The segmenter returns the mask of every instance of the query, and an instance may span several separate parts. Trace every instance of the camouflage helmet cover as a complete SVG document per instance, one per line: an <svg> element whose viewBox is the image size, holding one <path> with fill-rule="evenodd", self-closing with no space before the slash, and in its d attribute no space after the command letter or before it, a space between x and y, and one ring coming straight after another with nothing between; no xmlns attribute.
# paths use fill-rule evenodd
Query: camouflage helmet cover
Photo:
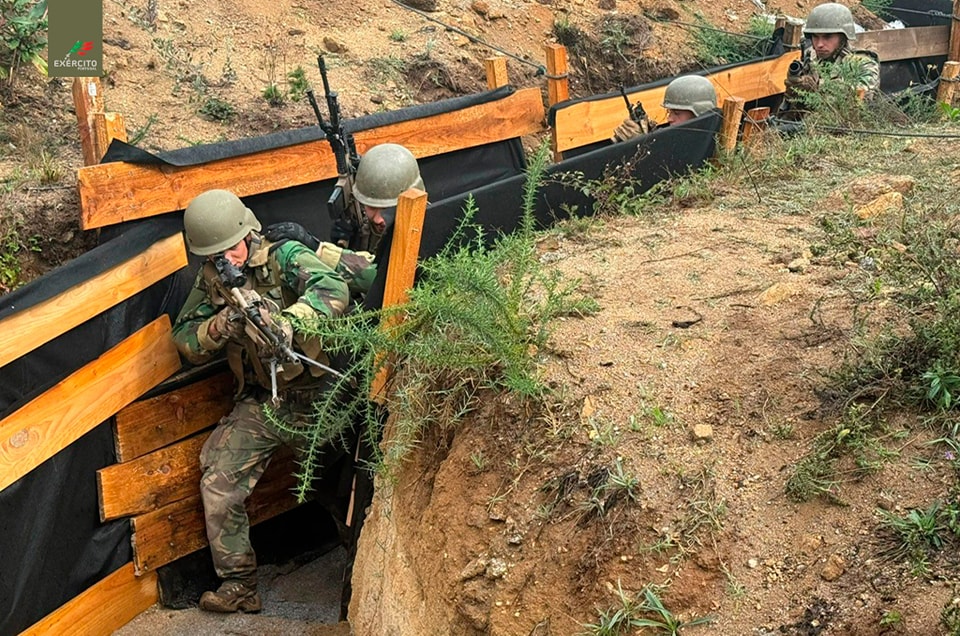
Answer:
<svg viewBox="0 0 960 636"><path fill-rule="evenodd" d="M813 34L824 34L841 33L845 35L848 41L853 41L857 38L854 21L851 11L845 6L834 2L817 5L808 16L803 29L804 36L808 37Z"/></svg>
<svg viewBox="0 0 960 636"><path fill-rule="evenodd" d="M688 75L679 77L670 82L664 93L663 107L670 110L685 110L693 112L695 116L699 116L718 106L716 92L711 82L703 76L695 75Z"/></svg>
<svg viewBox="0 0 960 636"><path fill-rule="evenodd" d="M261 224L250 209L246 207L236 195L226 190L215 189L201 193L190 202L185 210L183 219L188 249L193 254L205 256L222 252L239 243L251 230L260 231Z"/></svg>
<svg viewBox="0 0 960 636"><path fill-rule="evenodd" d="M354 181L353 196L362 204L377 208L386 208L395 206L400 194L411 188L423 189L424 186L416 159L408 149L398 144L384 143L371 148L363 155Z"/></svg>

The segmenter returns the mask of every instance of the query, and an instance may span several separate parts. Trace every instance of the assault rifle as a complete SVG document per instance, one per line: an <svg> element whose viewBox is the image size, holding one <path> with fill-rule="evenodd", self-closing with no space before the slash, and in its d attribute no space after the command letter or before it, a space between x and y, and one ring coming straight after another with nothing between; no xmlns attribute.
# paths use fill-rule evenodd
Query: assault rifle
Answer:
<svg viewBox="0 0 960 636"><path fill-rule="evenodd" d="M277 402L277 370L278 362L298 362L308 364L339 377L344 377L340 372L292 349L285 341L284 337L273 324L267 324L262 315L260 302L249 303L240 290L246 282L246 275L222 254L213 258L213 263L217 273L217 291L226 302L241 314L248 324L254 328L269 345L269 355L272 398Z"/></svg>
<svg viewBox="0 0 960 636"><path fill-rule="evenodd" d="M360 160L352 135L345 132L342 122L337 92L330 90L324 58L321 54L318 58L318 65L322 80L325 98L329 115L329 122L325 121L319 109L313 90L309 89L306 93L319 125L328 141L336 159L338 178L333 191L327 201L327 207L333 226L331 233L332 241L343 247L349 247L351 240L361 227L363 213L352 195L353 180Z"/></svg>
<svg viewBox="0 0 960 636"><path fill-rule="evenodd" d="M650 132L651 124L648 116L640 100L635 104L631 104L629 98L622 83L619 87L620 92L625 102L629 117L633 121L639 125L642 133L646 134Z"/></svg>

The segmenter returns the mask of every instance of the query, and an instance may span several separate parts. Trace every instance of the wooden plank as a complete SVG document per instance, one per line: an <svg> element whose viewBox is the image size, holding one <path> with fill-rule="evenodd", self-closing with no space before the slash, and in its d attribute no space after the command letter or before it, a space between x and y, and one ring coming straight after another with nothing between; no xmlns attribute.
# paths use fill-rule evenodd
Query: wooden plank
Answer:
<svg viewBox="0 0 960 636"><path fill-rule="evenodd" d="M155 569L208 545L201 499L199 493L157 510L132 518L134 565L138 575ZM291 453L281 450L271 463L247 502L247 509L252 526L297 506L296 498L292 492L298 481L293 475L296 465Z"/></svg>
<svg viewBox="0 0 960 636"><path fill-rule="evenodd" d="M118 412L115 419L115 437L118 462L127 462L175 442L208 427L230 412L234 404L233 395L234 378L231 372L224 372L164 394L133 403Z"/></svg>
<svg viewBox="0 0 960 636"><path fill-rule="evenodd" d="M157 578L153 572L139 578L135 576L133 564L128 563L89 588L23 632L20 636L53 636L58 635L83 636L100 636L111 633L128 623L139 614L158 602Z"/></svg>
<svg viewBox="0 0 960 636"><path fill-rule="evenodd" d="M103 144L104 139L99 139L93 118L94 113L102 113L104 109L103 95L98 77L79 77L74 79L72 86L72 92L78 124L79 134L84 165L93 165L99 162L106 148ZM103 128L104 138L106 133Z"/></svg>
<svg viewBox="0 0 960 636"><path fill-rule="evenodd" d="M163 315L16 411L0 422L0 490L4 489L111 416L123 407L179 369L182 364L173 342L169 317Z"/></svg>
<svg viewBox="0 0 960 636"><path fill-rule="evenodd" d="M723 120L718 142L717 147L718 152L732 152L736 149L737 139L744 110L744 99L739 97L728 97L723 104Z"/></svg>
<svg viewBox="0 0 960 636"><path fill-rule="evenodd" d="M933 56L947 55L950 41L950 25L945 25L937 26L917 27L864 32L857 35L857 39L852 45L857 49L865 49L876 52L882 62Z"/></svg>
<svg viewBox="0 0 960 636"><path fill-rule="evenodd" d="M610 138L614 130L627 116L626 110L622 96L618 95L601 100L577 102L555 110L555 136L556 150L560 152ZM732 68L707 76L715 86L720 101L732 96L741 97L747 102L781 93L785 90L784 82L790 62L799 58L800 52L794 51L774 59ZM649 116L655 121L662 122L666 120L666 112L662 105L666 85L628 93L631 103L641 102Z"/></svg>
<svg viewBox="0 0 960 636"><path fill-rule="evenodd" d="M500 56L485 58L484 62L486 74L487 88L491 90L499 88L509 83L506 61L506 57Z"/></svg>
<svg viewBox="0 0 960 636"><path fill-rule="evenodd" d="M548 44L545 48L547 67L548 89L548 105L553 105L569 99L568 60L566 47L558 44Z"/></svg>
<svg viewBox="0 0 960 636"><path fill-rule="evenodd" d="M382 305L384 308L405 303L408 298L408 292L413 287L418 259L427 202L427 193L411 188L399 197L391 248L391 255L388 264ZM390 368L386 366L381 368L372 383L370 393L371 399L381 401L386 397L384 393L390 373ZM401 319L393 314L387 324L381 326L388 329Z"/></svg>
<svg viewBox="0 0 960 636"><path fill-rule="evenodd" d="M187 256L182 235L178 233L156 243L142 253L38 305L12 315L0 322L0 363L1 367L130 297L187 265Z"/></svg>
<svg viewBox="0 0 960 636"><path fill-rule="evenodd" d="M198 194L210 188L226 188L243 197L318 181L337 176L335 160L326 141L315 141L188 167L150 166L118 162L85 167L78 170L82 227L88 229L183 209ZM416 157L426 157L530 134L543 130L544 110L539 88L521 89L503 99L456 111L358 132L355 136L357 148L361 152L376 144L390 142L405 145Z"/></svg>
<svg viewBox="0 0 960 636"><path fill-rule="evenodd" d="M97 471L98 496L101 522L127 516L142 514L153 511L197 493L201 472L199 462L200 450L211 432L205 432L148 454L133 461L111 465Z"/></svg>

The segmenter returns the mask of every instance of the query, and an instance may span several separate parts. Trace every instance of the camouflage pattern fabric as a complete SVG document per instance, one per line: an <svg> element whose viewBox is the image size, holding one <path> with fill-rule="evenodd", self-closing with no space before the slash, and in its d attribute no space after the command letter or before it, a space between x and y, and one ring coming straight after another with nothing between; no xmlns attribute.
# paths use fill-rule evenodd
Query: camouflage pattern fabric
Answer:
<svg viewBox="0 0 960 636"><path fill-rule="evenodd" d="M282 444L298 449L300 436L279 429L267 419L257 395L269 400L269 394L254 387L253 394L239 400L230 414L223 419L205 443L200 458L202 470L201 489L208 537L217 573L221 578L255 582L256 559L249 540L249 521L245 507L245 501L268 465L272 456ZM284 241L271 251L269 244L255 233L245 270L246 286L281 308L280 313L301 321L336 317L348 310L351 299L350 287L368 287L377 271L371 260L346 251L335 268L324 264L312 250L296 241ZM198 274L195 284L174 325L173 335L177 348L186 359L197 365L223 354L228 342L234 347L239 346L226 338L214 340L207 331L210 321L227 306L207 280L212 266L205 265ZM276 414L287 426L312 423L312 402L323 388L323 380L304 372L285 386ZM248 376L249 358L243 358L243 376ZM294 337L306 352L307 337L299 338ZM251 375L266 390L262 376Z"/></svg>
<svg viewBox="0 0 960 636"><path fill-rule="evenodd" d="M200 486L206 522L206 530L216 572L221 579L234 579L249 583L256 582L256 559L249 537L251 527L244 503L263 474L276 450L283 444L297 449L302 437L279 429L267 419L259 402L249 397L238 402L231 413L224 418L204 444L200 457L200 462L203 473ZM284 401L276 410L276 415L286 423L308 425L311 417L311 406Z"/></svg>
<svg viewBox="0 0 960 636"><path fill-rule="evenodd" d="M350 304L350 290L344 276L348 275L353 284L369 286L376 274L376 266L362 257L346 251L336 270L322 263L312 250L295 241L286 241L271 253L268 244L262 244L252 253L244 272L247 276L247 287L274 301L284 310L296 303L311 308L317 319L342 315ZM192 290L178 316L173 329L174 340L180 353L193 364L203 364L216 356L226 343L214 341L206 336L207 322L224 307L224 300L214 297L201 269L198 274Z"/></svg>
<svg viewBox="0 0 960 636"><path fill-rule="evenodd" d="M819 59L812 46L805 51L804 61L810 63L810 68L816 69L821 76L836 77L836 73L829 66L845 59L855 61L861 70L857 88L863 88L868 96L879 90L880 80L880 69L878 60L873 52L865 51L854 51L847 41L831 58Z"/></svg>

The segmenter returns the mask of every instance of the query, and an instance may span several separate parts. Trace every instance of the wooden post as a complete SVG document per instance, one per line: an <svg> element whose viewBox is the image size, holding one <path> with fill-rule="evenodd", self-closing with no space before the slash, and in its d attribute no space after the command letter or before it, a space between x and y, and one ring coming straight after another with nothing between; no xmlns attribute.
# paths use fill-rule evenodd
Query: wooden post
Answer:
<svg viewBox="0 0 960 636"><path fill-rule="evenodd" d="M734 152L736 146L738 134L744 110L745 99L740 97L731 96L724 101L722 112L723 119L717 149L717 154Z"/></svg>
<svg viewBox="0 0 960 636"><path fill-rule="evenodd" d="M491 90L507 85L509 82L506 63L506 58L502 56L488 57L484 61L486 73L487 87Z"/></svg>
<svg viewBox="0 0 960 636"><path fill-rule="evenodd" d="M936 103L944 103L952 107L957 84L960 73L960 62L956 61L947 61L944 64L939 82Z"/></svg>
<svg viewBox="0 0 960 636"><path fill-rule="evenodd" d="M750 148L756 144L760 131L764 130L767 125L766 121L770 113L770 107L758 107L747 111L743 129L742 142L744 148Z"/></svg>
<svg viewBox="0 0 960 636"><path fill-rule="evenodd" d="M391 246L391 253L387 269L384 294L382 308L405 303L408 297L408 290L413 287L418 259L428 193L415 189L409 189L399 197ZM384 366L372 383L370 394L372 400L381 402L386 398L385 391L390 370ZM381 327L388 329L400 319L396 316Z"/></svg>
<svg viewBox="0 0 960 636"><path fill-rule="evenodd" d="M947 61L952 62L956 62L960 61L960 21L958 21L957 16L960 15L960 0L954 0L952 10L953 17L951 21L950 38Z"/></svg>
<svg viewBox="0 0 960 636"><path fill-rule="evenodd" d="M567 50L565 46L557 44L548 44L545 48L547 65L548 107L569 99L568 71Z"/></svg>
<svg viewBox="0 0 960 636"><path fill-rule="evenodd" d="M785 15L778 15L775 19L774 27L774 31L780 28L785 28L786 23L787 19Z"/></svg>
<svg viewBox="0 0 960 636"><path fill-rule="evenodd" d="M798 49L803 36L803 30L804 22L793 19L787 19L785 24L784 41L784 45L790 49Z"/></svg>
<svg viewBox="0 0 960 636"><path fill-rule="evenodd" d="M97 164L105 153L111 141L115 138L126 140L127 138L122 116L114 113L105 113L103 95L99 78L94 77L75 78L72 88L84 164L88 166Z"/></svg>

